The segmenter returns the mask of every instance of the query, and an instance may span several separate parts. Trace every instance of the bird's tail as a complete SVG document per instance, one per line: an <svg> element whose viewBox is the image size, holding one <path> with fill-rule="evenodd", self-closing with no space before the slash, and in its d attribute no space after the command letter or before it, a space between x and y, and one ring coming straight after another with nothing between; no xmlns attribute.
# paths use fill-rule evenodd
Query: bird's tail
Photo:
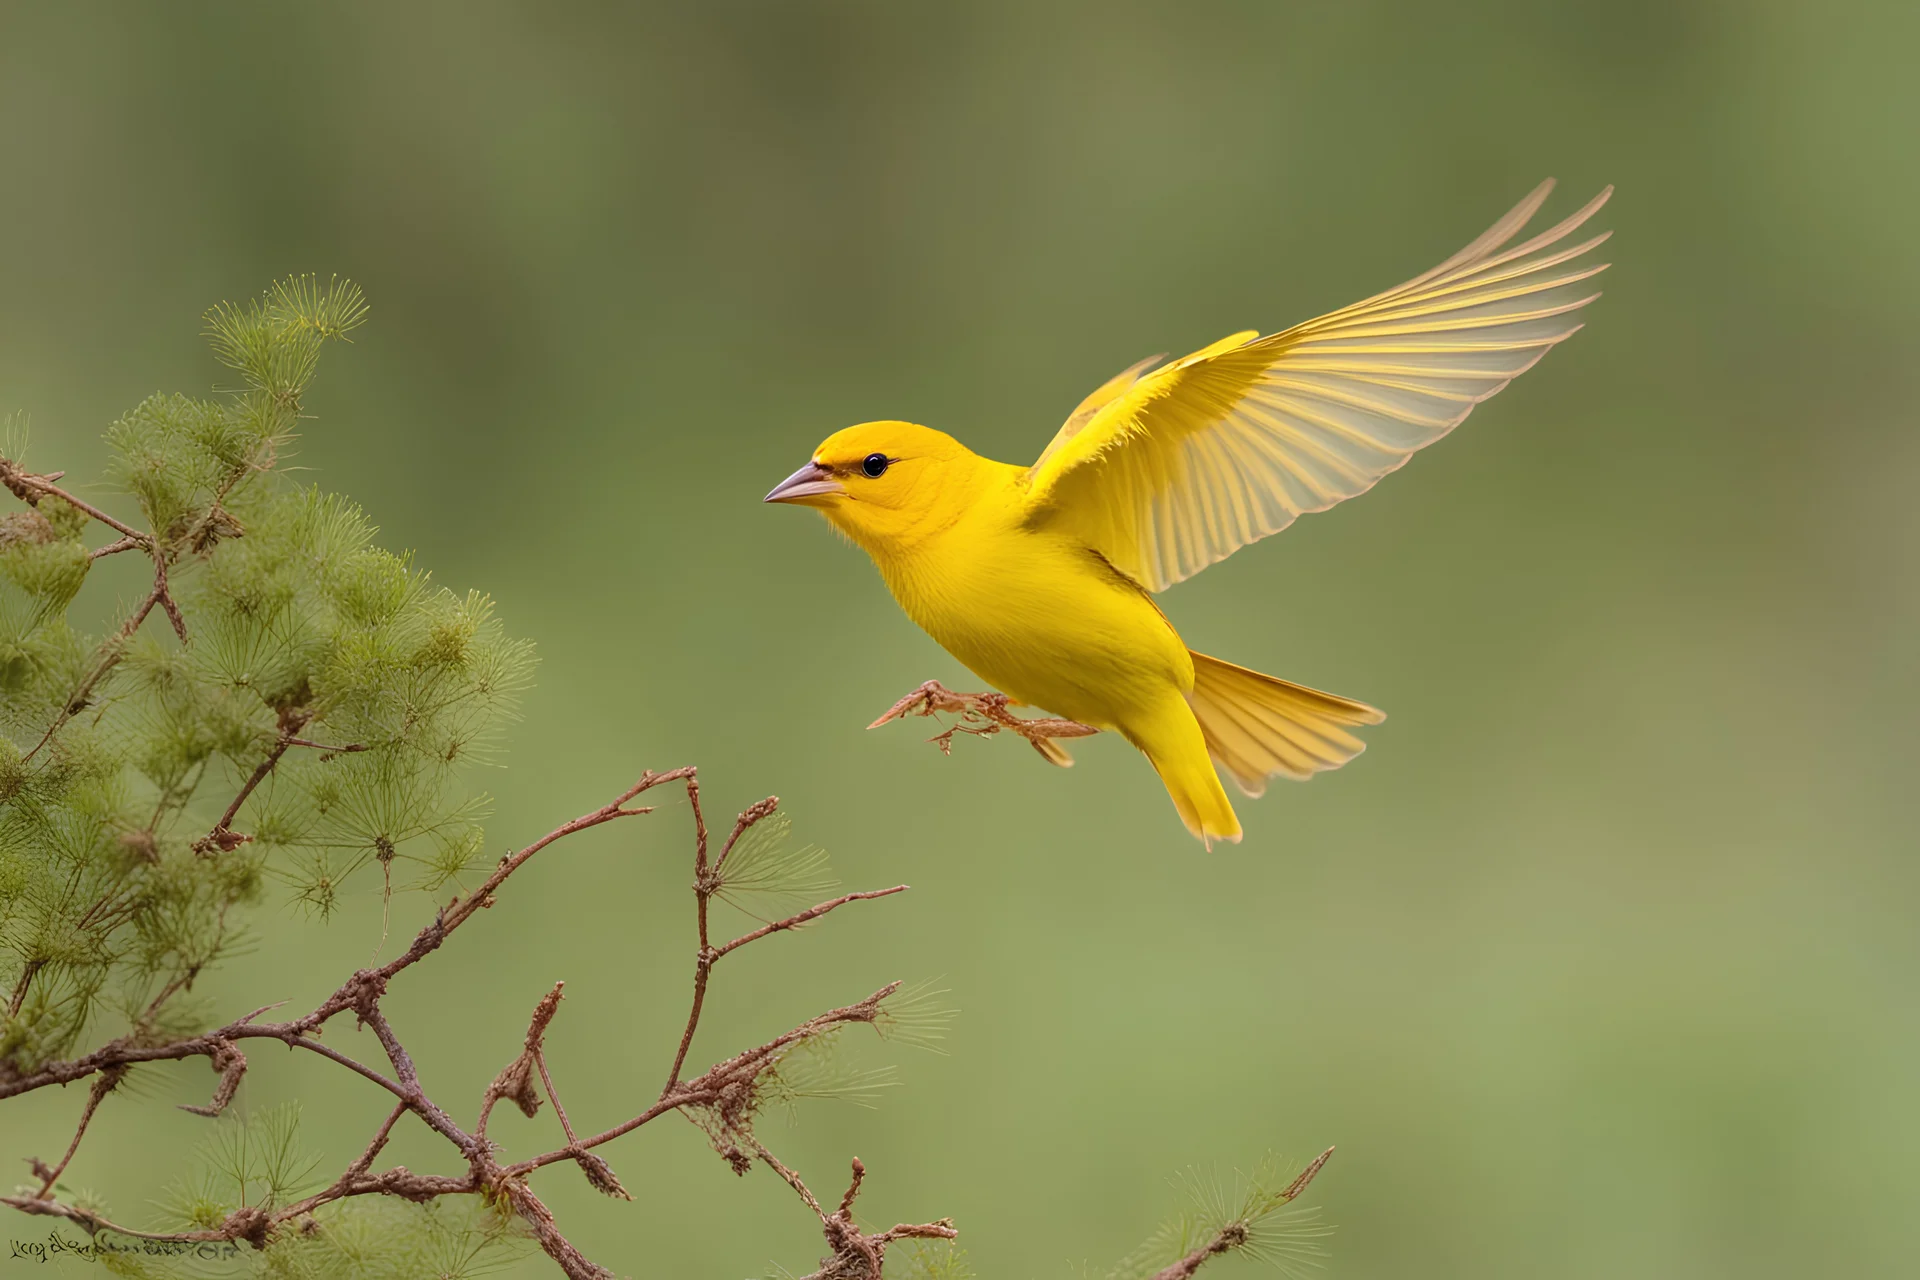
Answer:
<svg viewBox="0 0 1920 1280"><path fill-rule="evenodd" d="M1194 652L1195 684L1188 700L1204 736L1207 752L1249 797L1262 795L1270 776L1304 780L1321 771L1338 768L1365 749L1365 744L1346 727L1383 722L1385 714L1369 705L1281 680Z"/></svg>
<svg viewBox="0 0 1920 1280"><path fill-rule="evenodd" d="M1204 738L1192 710L1178 699L1171 698L1153 714L1125 726L1122 731L1145 754L1158 773L1188 831L1209 845L1215 840L1240 841L1242 829L1210 758Z"/></svg>

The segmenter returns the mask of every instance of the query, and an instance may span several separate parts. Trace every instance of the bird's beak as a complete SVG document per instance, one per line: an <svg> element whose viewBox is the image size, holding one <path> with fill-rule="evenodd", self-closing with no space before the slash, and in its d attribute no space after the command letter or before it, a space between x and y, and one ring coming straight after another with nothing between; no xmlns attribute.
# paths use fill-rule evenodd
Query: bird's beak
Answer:
<svg viewBox="0 0 1920 1280"><path fill-rule="evenodd" d="M825 500L844 492L843 486L831 478L827 469L810 461L779 484L765 496L764 501L819 506L827 505Z"/></svg>

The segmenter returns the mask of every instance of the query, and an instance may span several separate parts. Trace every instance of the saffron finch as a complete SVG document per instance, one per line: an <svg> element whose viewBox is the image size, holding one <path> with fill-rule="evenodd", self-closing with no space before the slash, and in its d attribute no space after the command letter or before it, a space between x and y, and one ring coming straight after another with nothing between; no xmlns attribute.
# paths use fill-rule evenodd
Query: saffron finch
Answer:
<svg viewBox="0 0 1920 1280"><path fill-rule="evenodd" d="M1353 729L1385 718L1368 704L1307 688L1189 650L1152 597L1240 548L1364 491L1443 435L1579 327L1578 310L1597 296L1585 283L1605 267L1585 258L1607 235L1564 244L1608 199L1610 187L1560 224L1513 244L1549 195L1550 180L1453 257L1402 285L1279 333L1239 332L1167 365L1157 356L1121 371L1082 400L1031 467L986 460L940 430L898 421L865 422L830 435L765 501L812 506L869 555L904 612L958 660L1013 701L1123 735L1153 763L1187 829L1204 842L1241 839L1242 828L1214 765L1252 797L1274 776L1303 780L1346 763L1365 748ZM1045 756L1070 764L1059 743L1034 738Z"/></svg>

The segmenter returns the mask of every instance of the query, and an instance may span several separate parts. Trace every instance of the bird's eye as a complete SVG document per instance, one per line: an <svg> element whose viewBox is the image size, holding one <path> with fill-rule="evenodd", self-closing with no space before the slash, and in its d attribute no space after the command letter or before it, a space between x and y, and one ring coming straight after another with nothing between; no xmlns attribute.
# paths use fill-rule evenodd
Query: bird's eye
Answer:
<svg viewBox="0 0 1920 1280"><path fill-rule="evenodd" d="M861 464L862 471L868 478L878 478L883 475L889 465L890 461L884 454L876 452L867 456Z"/></svg>

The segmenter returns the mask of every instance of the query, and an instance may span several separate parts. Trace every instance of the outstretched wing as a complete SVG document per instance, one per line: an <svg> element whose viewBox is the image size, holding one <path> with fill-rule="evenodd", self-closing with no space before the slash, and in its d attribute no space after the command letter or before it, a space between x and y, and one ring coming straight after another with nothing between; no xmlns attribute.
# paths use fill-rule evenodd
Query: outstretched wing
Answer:
<svg viewBox="0 0 1920 1280"><path fill-rule="evenodd" d="M1239 333L1142 377L1138 365L1111 380L1082 403L1028 473L1031 520L1068 526L1150 590L1162 591L1248 543L1280 531L1302 513L1320 511L1361 493L1449 430L1580 327L1577 310L1598 295L1582 283L1606 267L1581 260L1608 235L1558 248L1607 201L1610 187L1570 217L1533 238L1507 248L1543 204L1553 185L1549 179L1476 240L1439 266L1393 289L1272 336Z"/></svg>

